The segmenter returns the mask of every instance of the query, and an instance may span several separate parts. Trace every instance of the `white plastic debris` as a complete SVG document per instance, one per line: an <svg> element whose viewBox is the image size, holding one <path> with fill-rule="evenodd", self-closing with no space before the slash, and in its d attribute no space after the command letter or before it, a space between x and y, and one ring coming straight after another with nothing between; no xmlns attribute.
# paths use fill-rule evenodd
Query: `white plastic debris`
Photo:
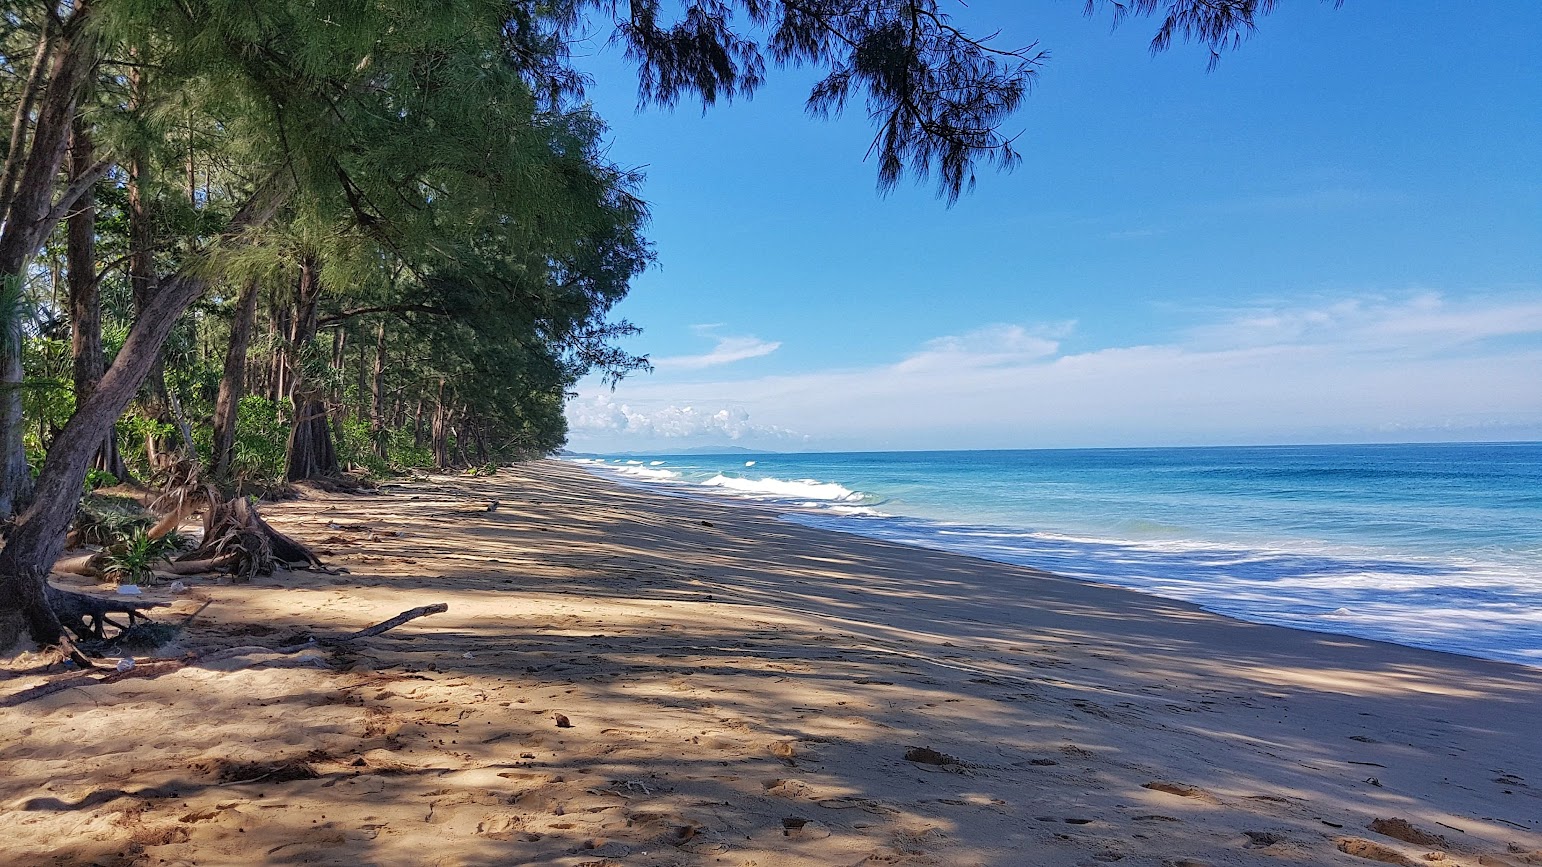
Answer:
<svg viewBox="0 0 1542 867"><path fill-rule="evenodd" d="M130 584L119 584L116 590L117 595L132 596L142 595L142 589L136 585Z"/></svg>
<svg viewBox="0 0 1542 867"><path fill-rule="evenodd" d="M125 672L134 668L135 666L134 660L130 657L121 658L116 667L117 672Z"/></svg>
<svg viewBox="0 0 1542 867"><path fill-rule="evenodd" d="M470 659L474 658L474 653L470 651L466 651L468 652L463 653L463 658Z"/></svg>

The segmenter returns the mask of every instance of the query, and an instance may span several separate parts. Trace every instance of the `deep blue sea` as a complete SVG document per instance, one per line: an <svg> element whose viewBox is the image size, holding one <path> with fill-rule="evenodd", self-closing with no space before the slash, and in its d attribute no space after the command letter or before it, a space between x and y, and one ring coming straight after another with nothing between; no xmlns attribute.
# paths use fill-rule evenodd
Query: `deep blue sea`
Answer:
<svg viewBox="0 0 1542 867"><path fill-rule="evenodd" d="M1542 443L1520 443L852 453L574 458L596 473L667 492L768 506L799 524L1019 564L1196 603L1209 610L1242 619L1370 638L1506 661L1542 666Z"/></svg>

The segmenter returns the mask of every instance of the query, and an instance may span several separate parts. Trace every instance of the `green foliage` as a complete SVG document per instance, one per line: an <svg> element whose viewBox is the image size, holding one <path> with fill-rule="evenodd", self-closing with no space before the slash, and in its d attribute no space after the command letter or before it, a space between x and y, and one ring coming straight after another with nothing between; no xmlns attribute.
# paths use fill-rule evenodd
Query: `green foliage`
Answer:
<svg viewBox="0 0 1542 867"><path fill-rule="evenodd" d="M150 466L145 449L146 442L152 438L158 442L168 441L177 435L175 425L168 420L158 419L137 411L131 411L124 415L116 424L125 462L131 471L140 478L150 478L158 468Z"/></svg>
<svg viewBox="0 0 1542 867"><path fill-rule="evenodd" d="M174 550L170 540L166 537L154 538L144 529L136 529L126 538L110 549L104 564L104 575L119 584L139 584L153 578L153 570L156 565L167 561L169 552Z"/></svg>
<svg viewBox="0 0 1542 867"><path fill-rule="evenodd" d="M382 459L376 454L374 440L368 423L357 419L344 419L338 423L335 433L339 461L345 468L352 467L362 468L375 477L388 475L393 471L390 463Z"/></svg>
<svg viewBox="0 0 1542 867"><path fill-rule="evenodd" d="M134 499L126 497L91 494L83 498L76 516L74 531L79 543L107 547L118 543L148 529L154 523L154 516Z"/></svg>
<svg viewBox="0 0 1542 867"><path fill-rule="evenodd" d="M276 403L258 395L247 395L240 400L232 469L233 476L241 482L258 487L275 487L283 481L289 422Z"/></svg>
<svg viewBox="0 0 1542 867"><path fill-rule="evenodd" d="M119 484L119 478L107 471L93 468L87 471L85 486L85 492L89 493L101 487L110 487Z"/></svg>

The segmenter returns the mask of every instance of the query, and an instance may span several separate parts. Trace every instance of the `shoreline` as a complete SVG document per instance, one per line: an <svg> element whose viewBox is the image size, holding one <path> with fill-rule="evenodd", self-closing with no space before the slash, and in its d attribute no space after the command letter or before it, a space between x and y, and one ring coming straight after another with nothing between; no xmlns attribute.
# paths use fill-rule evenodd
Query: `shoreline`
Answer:
<svg viewBox="0 0 1542 867"><path fill-rule="evenodd" d="M1213 614L1242 621L1328 635L1336 635L1542 669L1542 647L1534 643L1538 624L1516 624L1514 611L1485 609L1482 605L1521 604L1526 590L1506 584L1502 575L1487 578L1506 593L1501 597L1480 597L1473 616L1423 623L1418 607L1396 601L1389 611L1382 604L1378 584L1353 584L1362 569L1395 583L1401 575L1445 574L1444 588L1488 592L1490 585L1467 583L1469 569L1522 569L1518 559L1479 563L1467 557L1371 546L1352 548L1301 539L1300 543L1228 541L1199 537L1143 540L1070 531L1039 530L1024 526L876 511L883 502L847 513L845 500L817 504L795 494L757 494L680 477L689 470L701 475L730 473L730 468L684 468L670 462L691 459L683 455L650 461L563 456L550 459L575 466L603 481L660 495L748 509L813 529L1051 573L1068 579L1124 588L1144 595L1194 604ZM852 492L852 480L828 475L796 480L797 467L781 467L789 475L748 482L750 492L772 485L822 487ZM1314 585L1319 571L1348 576L1340 592L1320 595ZM1301 596L1268 587L1275 578L1297 580ZM1259 597L1260 592L1296 601L1281 607ZM1314 562L1311 567L1293 565L1276 574L1274 563ZM1203 580L1210 572L1225 590L1213 591ZM1249 570L1261 570L1271 577L1255 579ZM1432 604L1447 606L1458 604L1440 598ZM1231 578L1234 567L1243 569L1239 580ZM1412 589L1429 593L1434 584Z"/></svg>
<svg viewBox="0 0 1542 867"><path fill-rule="evenodd" d="M298 631L340 634L418 605L448 601L451 610L298 666L255 653L235 663L69 691L0 713L0 820L16 832L0 844L12 863L257 863L718 865L1368 864L1444 851L1451 865L1542 864L1542 765L1531 728L1542 715L1542 673L1526 666L1225 618L1187 603L990 561L800 526L751 509L625 487L556 460L507 468L491 478L450 477L392 486L380 497L322 495L265 509L275 526L323 549L323 560L351 574L287 573L246 586L200 582L174 603L178 614L212 600L184 647L278 645ZM229 769L279 760L304 763L314 777L248 780ZM1367 827L1395 818L1445 841L1417 843ZM38 680L5 677L0 697Z"/></svg>

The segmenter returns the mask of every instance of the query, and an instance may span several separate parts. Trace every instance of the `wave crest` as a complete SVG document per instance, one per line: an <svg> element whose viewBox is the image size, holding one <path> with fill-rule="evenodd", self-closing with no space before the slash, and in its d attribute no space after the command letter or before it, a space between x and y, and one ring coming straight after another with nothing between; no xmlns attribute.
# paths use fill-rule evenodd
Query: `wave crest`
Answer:
<svg viewBox="0 0 1542 867"><path fill-rule="evenodd" d="M719 474L701 483L706 486L715 487L754 497L785 499L815 500L827 502L855 502L864 499L864 495L836 483L820 482L812 479L788 480L774 478L752 479L730 477Z"/></svg>

